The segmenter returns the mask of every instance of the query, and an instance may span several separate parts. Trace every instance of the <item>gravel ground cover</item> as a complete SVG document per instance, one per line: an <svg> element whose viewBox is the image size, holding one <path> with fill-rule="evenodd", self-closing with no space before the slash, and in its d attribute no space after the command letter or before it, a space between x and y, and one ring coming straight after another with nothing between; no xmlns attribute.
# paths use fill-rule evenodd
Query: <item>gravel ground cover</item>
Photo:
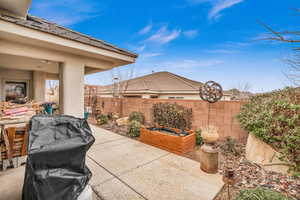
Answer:
<svg viewBox="0 0 300 200"><path fill-rule="evenodd" d="M265 171L262 166L252 163L246 160L245 155L245 144L235 143L235 147L233 152L227 153L222 149L222 143L216 144L220 147L219 162L219 173L223 175L226 165L234 165L236 177L236 182L233 187L230 188L231 199L233 199L238 195L240 190L248 188L264 187L272 190L280 192L296 200L300 200L300 178L295 177L288 175L283 174L269 171ZM121 135L126 136L128 130L126 126L114 126L110 122L109 124L101 125L100 127L111 131ZM185 154L184 156L199 162L199 154L200 148L199 146L195 148L195 151ZM215 200L223 200L227 199L227 188L223 188L223 189Z"/></svg>

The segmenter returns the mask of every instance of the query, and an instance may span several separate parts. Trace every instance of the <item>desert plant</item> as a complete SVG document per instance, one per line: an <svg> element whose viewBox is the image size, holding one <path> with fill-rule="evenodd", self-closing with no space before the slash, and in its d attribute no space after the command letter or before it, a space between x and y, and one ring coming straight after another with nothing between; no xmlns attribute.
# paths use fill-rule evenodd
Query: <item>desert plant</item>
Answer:
<svg viewBox="0 0 300 200"><path fill-rule="evenodd" d="M249 103L245 104L241 109L241 113L237 117L242 127L271 146L281 153L280 159L286 162L290 165L290 169L294 171L300 171L300 111L299 96L300 92L299 89L287 88L285 89L259 95L257 95L251 98Z"/></svg>
<svg viewBox="0 0 300 200"><path fill-rule="evenodd" d="M212 125L209 125L202 128L202 138L204 143L213 143L217 142L219 138L218 129L217 127Z"/></svg>
<svg viewBox="0 0 300 200"><path fill-rule="evenodd" d="M139 121L135 120L131 121L130 121L128 125L128 136L133 137L138 137L140 136L140 132L141 124Z"/></svg>
<svg viewBox="0 0 300 200"><path fill-rule="evenodd" d="M230 137L226 137L224 142L220 145L220 148L223 153L229 153L235 156L239 156L241 153L238 149L236 140L235 140Z"/></svg>
<svg viewBox="0 0 300 200"><path fill-rule="evenodd" d="M144 114L141 112L133 111L135 112L131 112L129 115L128 121L129 119L129 121L133 121L135 120L141 123L142 124L144 124L145 120Z"/></svg>
<svg viewBox="0 0 300 200"><path fill-rule="evenodd" d="M196 137L196 145L202 146L201 145L203 144L203 140L201 134L201 130L197 130L195 131Z"/></svg>
<svg viewBox="0 0 300 200"><path fill-rule="evenodd" d="M164 127L175 128L183 130L187 130L191 129L192 121L192 109L179 105L175 103L158 103L153 105L152 110L152 118L154 123Z"/></svg>
<svg viewBox="0 0 300 200"><path fill-rule="evenodd" d="M109 120L108 116L103 114L102 114L100 115L99 115L98 119L98 123L101 125L107 124Z"/></svg>
<svg viewBox="0 0 300 200"><path fill-rule="evenodd" d="M260 188L256 188L254 189L247 189L240 191L240 193L237 198L234 199L237 200L292 200L294 199L284 196L284 195L277 192L275 192L271 190Z"/></svg>

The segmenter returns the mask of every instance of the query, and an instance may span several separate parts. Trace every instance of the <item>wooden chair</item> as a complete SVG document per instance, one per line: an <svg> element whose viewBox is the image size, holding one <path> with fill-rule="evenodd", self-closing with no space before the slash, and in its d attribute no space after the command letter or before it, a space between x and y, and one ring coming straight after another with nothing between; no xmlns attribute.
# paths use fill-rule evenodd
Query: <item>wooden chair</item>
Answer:
<svg viewBox="0 0 300 200"><path fill-rule="evenodd" d="M3 142L0 146L3 167L4 171L7 167L11 167L10 166L15 168L20 166L24 161L25 163L25 157L23 157L27 155L27 151L28 131L28 124L24 126L13 126L11 125L7 128L5 128L2 136L3 138Z"/></svg>

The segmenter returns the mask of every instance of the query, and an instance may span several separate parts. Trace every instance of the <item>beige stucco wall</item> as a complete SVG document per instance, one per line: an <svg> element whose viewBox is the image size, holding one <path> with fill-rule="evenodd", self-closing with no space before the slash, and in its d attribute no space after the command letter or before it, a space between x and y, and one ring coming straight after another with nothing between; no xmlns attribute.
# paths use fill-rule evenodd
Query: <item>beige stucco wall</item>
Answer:
<svg viewBox="0 0 300 200"><path fill-rule="evenodd" d="M158 99L169 99L169 97L179 97L183 97L183 99L188 100L201 100L199 94L159 94L161 95L156 95L158 96ZM151 98L152 95L157 96L155 95L157 94L142 94L142 98L148 99ZM110 94L97 94L101 97L107 98L111 98L113 96ZM223 96L222 99L224 101L230 101L231 99L231 97L229 96ZM141 95L139 94L127 94L130 95ZM181 98L177 98L179 99Z"/></svg>
<svg viewBox="0 0 300 200"><path fill-rule="evenodd" d="M197 99L201 100L200 99L199 95L194 94L196 95L181 94L166 94L164 95L159 95L159 99L169 99L169 97L183 97L183 99L184 99L199 100Z"/></svg>
<svg viewBox="0 0 300 200"><path fill-rule="evenodd" d="M134 55L120 53L86 44L36 30L32 29L2 20L0 20L0 64L7 68L27 70L31 73L29 81L34 91L30 91L30 98L35 97L41 101L45 93L43 90L45 83L45 79L44 75L41 76L36 73L33 79L32 71L41 71L52 74L50 76L56 79L59 73L60 87L60 93L59 97L60 107L62 114L72 115L78 117L83 117L84 107L84 75L111 69L120 66L135 62L136 56ZM27 77L20 74L22 78ZM19 61L14 63L11 61ZM45 78L49 78L49 74Z"/></svg>
<svg viewBox="0 0 300 200"><path fill-rule="evenodd" d="M183 99L190 100L201 100L200 96L198 95L200 94L167 94L163 95L159 95L159 99L169 99L169 97L183 97ZM231 96L224 96L223 95L222 100L229 101L231 100L230 97Z"/></svg>
<svg viewBox="0 0 300 200"><path fill-rule="evenodd" d="M46 73L38 71L34 71L33 74L33 99L36 101L40 102L44 102L45 100L45 94L46 90L45 87Z"/></svg>

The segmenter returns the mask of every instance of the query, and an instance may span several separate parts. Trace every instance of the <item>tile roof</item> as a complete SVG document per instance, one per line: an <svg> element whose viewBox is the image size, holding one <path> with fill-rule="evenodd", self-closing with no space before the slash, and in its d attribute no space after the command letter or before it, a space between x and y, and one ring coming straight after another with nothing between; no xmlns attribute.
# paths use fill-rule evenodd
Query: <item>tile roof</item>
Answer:
<svg viewBox="0 0 300 200"><path fill-rule="evenodd" d="M28 15L26 19L17 18L15 17L3 14L0 14L0 20L2 20L16 24L22 26L36 30L44 32L58 36L63 38L72 40L85 44L100 48L118 53L136 58L138 55L134 53L128 51L124 49L119 48L108 43L104 41L100 40L94 38L72 30L56 24L34 16Z"/></svg>
<svg viewBox="0 0 300 200"><path fill-rule="evenodd" d="M163 71L165 72L158 72L132 79L131 79L126 83L127 87L126 91L129 92L147 91L160 92L170 92L174 91L191 92L198 91L200 87L203 83L192 80L186 78L169 72ZM102 92L111 92L114 85L107 85L109 86L105 86L99 91ZM120 82L121 87L125 87L125 82Z"/></svg>

